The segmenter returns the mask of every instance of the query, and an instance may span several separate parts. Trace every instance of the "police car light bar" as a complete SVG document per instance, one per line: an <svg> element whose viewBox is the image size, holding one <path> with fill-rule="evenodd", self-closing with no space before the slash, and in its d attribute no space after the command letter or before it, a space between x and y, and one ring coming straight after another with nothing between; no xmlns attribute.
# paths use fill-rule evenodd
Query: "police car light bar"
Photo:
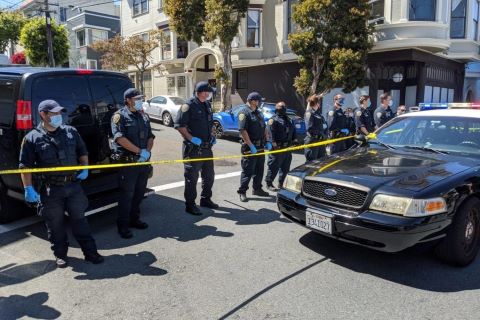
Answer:
<svg viewBox="0 0 480 320"><path fill-rule="evenodd" d="M418 107L419 111L429 110L442 109L480 109L480 103L420 103Z"/></svg>
<svg viewBox="0 0 480 320"><path fill-rule="evenodd" d="M449 109L480 109L480 103L449 103L448 106Z"/></svg>
<svg viewBox="0 0 480 320"><path fill-rule="evenodd" d="M445 103L420 103L419 105L419 109L423 111L424 110L428 110L443 109L447 109L449 106L449 104Z"/></svg>

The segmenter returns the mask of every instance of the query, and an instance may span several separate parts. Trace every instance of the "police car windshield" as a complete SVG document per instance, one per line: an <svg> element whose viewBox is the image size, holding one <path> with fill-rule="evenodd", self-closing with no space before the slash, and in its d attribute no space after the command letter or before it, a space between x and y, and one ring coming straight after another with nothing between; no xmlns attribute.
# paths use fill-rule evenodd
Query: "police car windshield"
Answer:
<svg viewBox="0 0 480 320"><path fill-rule="evenodd" d="M480 119L463 117L438 117L427 116L423 117L409 117L397 118L388 125L377 131L377 140L382 143L398 148L428 152L445 153L453 153L472 156L480 156Z"/></svg>

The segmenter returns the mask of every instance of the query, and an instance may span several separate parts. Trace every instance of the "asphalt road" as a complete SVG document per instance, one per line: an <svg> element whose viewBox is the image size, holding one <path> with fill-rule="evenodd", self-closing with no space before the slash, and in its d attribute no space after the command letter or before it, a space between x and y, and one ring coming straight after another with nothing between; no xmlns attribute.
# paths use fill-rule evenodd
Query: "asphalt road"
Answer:
<svg viewBox="0 0 480 320"><path fill-rule="evenodd" d="M214 186L214 200L222 206L219 210L206 210L202 217L194 217L184 213L183 194L183 170L181 165L158 166L149 185L159 191L145 200L142 206L143 218L151 226L146 231L134 231L134 238L129 240L120 239L116 233L114 209L88 217L101 253L106 256L105 264L96 266L84 262L77 244L71 238L70 268L55 269L44 226L38 223L0 234L0 320L8 320L20 318L51 319L353 319L480 319L480 258L468 268L459 269L444 265L436 260L429 251L417 249L395 254L385 254L328 239L293 224L281 217L276 207L275 198L253 198L247 203L240 203L236 193L239 182L239 159L217 163L216 168L217 179ZM174 159L179 157L181 141L176 130L155 124L156 143L153 159ZM231 140L220 140L215 149L216 156L239 153L239 144ZM299 165L304 159L302 155L294 155L294 162Z"/></svg>

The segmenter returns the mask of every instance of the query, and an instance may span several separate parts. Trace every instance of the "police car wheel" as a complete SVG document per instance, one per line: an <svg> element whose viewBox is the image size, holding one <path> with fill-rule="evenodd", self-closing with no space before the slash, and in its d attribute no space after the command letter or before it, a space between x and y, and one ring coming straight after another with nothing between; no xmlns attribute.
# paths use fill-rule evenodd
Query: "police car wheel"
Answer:
<svg viewBox="0 0 480 320"><path fill-rule="evenodd" d="M446 236L438 246L436 247L435 252L437 256L448 263L458 266L467 266L474 260L477 255L480 248L480 200L475 197L471 197L461 204L454 216L452 224Z"/></svg>
<svg viewBox="0 0 480 320"><path fill-rule="evenodd" d="M170 113L168 112L164 112L162 116L162 121L164 125L168 127L172 127L173 125L172 117Z"/></svg>
<svg viewBox="0 0 480 320"><path fill-rule="evenodd" d="M222 126L219 122L215 121L213 124L213 130L214 134L217 139L222 138L224 133L223 131L223 127Z"/></svg>

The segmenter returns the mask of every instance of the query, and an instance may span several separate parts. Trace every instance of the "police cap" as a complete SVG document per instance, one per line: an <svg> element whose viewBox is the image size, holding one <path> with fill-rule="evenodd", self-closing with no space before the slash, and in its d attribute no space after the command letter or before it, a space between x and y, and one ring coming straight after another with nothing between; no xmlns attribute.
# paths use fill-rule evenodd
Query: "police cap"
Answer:
<svg viewBox="0 0 480 320"><path fill-rule="evenodd" d="M140 91L138 89L134 88L128 88L124 93L124 99L131 98L142 98L144 97Z"/></svg>
<svg viewBox="0 0 480 320"><path fill-rule="evenodd" d="M257 92L251 92L247 97L247 101L254 101L252 100L258 101L262 101L263 99L261 95Z"/></svg>
<svg viewBox="0 0 480 320"><path fill-rule="evenodd" d="M59 112L64 110L64 108L58 104L55 100L45 100L39 103L38 110L40 112Z"/></svg>
<svg viewBox="0 0 480 320"><path fill-rule="evenodd" d="M199 93L202 92L213 92L213 88L210 86L208 82L204 81L201 81L197 83L195 87L195 92Z"/></svg>

